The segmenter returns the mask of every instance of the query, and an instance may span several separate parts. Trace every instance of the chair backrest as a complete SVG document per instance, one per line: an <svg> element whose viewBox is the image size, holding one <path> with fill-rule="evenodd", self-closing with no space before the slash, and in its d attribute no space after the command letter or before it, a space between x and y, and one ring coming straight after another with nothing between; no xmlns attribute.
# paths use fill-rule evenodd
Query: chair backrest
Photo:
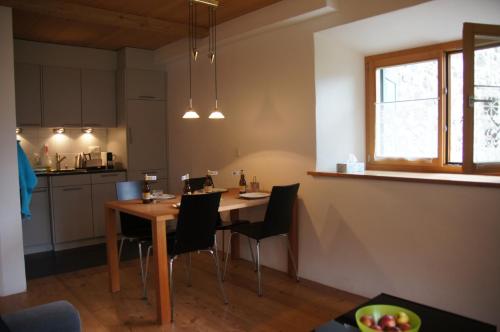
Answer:
<svg viewBox="0 0 500 332"><path fill-rule="evenodd" d="M151 226L150 222L139 217L121 212L120 217L121 232L123 236L132 238L139 237L150 236L151 232ZM118 200L127 200L140 199L142 195L142 181L127 181L125 182L120 182L116 183L116 192Z"/></svg>
<svg viewBox="0 0 500 332"><path fill-rule="evenodd" d="M127 181L125 182L120 182L116 183L116 187L117 199L120 200L124 200L141 199L142 187L143 182L141 181Z"/></svg>
<svg viewBox="0 0 500 332"><path fill-rule="evenodd" d="M192 191L202 190L204 188L204 184L206 179L205 177L200 177L198 178L190 178L188 181Z"/></svg>
<svg viewBox="0 0 500 332"><path fill-rule="evenodd" d="M216 229L216 224L219 216L218 211L221 195L221 193L208 193L206 194L183 195L181 199L180 211L178 216L173 255L178 255L184 253L211 248L214 244L214 237Z"/></svg>
<svg viewBox="0 0 500 332"><path fill-rule="evenodd" d="M289 231L293 216L293 207L295 203L300 183L284 186L274 186L271 193L264 220L264 233L268 236L283 234L289 233Z"/></svg>

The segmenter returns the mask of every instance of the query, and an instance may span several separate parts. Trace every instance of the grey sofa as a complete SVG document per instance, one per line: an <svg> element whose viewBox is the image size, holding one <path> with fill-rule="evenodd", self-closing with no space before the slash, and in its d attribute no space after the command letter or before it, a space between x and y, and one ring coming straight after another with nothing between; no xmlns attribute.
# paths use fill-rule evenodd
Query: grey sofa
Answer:
<svg viewBox="0 0 500 332"><path fill-rule="evenodd" d="M81 332L81 323L79 313L73 305L66 301L57 301L22 310L12 313L0 316L0 332L8 331L9 332Z"/></svg>

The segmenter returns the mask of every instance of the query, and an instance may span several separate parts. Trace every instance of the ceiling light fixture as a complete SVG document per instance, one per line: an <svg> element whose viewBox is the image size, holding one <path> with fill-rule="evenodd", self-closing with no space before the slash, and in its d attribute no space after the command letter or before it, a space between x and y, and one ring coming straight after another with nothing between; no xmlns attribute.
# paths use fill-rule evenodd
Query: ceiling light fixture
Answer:
<svg viewBox="0 0 500 332"><path fill-rule="evenodd" d="M189 18L188 29L188 52L189 74L189 107L187 111L183 114L183 119L195 119L199 118L198 113L193 109L192 96L192 61L197 61L198 51L196 45L196 24L195 26L196 18L196 9L193 0L189 0L189 10L188 14Z"/></svg>
<svg viewBox="0 0 500 332"><path fill-rule="evenodd" d="M218 92L217 69L217 49L216 44L217 36L217 32L216 11L217 5L213 5L209 7L209 57L210 61L214 66L214 79L215 101L215 107L209 115L209 119L224 119L225 117L223 113L219 110L218 105Z"/></svg>
<svg viewBox="0 0 500 332"><path fill-rule="evenodd" d="M65 132L65 128L61 128L63 127L59 128L54 128L53 131L54 134L63 134Z"/></svg>

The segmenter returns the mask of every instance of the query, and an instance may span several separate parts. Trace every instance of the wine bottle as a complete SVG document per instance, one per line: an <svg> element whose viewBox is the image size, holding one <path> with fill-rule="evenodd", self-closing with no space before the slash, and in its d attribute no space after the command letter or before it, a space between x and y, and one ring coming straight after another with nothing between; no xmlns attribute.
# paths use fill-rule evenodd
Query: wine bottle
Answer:
<svg viewBox="0 0 500 332"><path fill-rule="evenodd" d="M208 193L212 192L214 187L213 180L210 174L210 171L208 171L206 177L204 184L204 190L207 194Z"/></svg>
<svg viewBox="0 0 500 332"><path fill-rule="evenodd" d="M183 193L184 195L188 195L192 194L192 192L189 181L189 174L188 174L181 176L181 179L184 183Z"/></svg>
<svg viewBox="0 0 500 332"><path fill-rule="evenodd" d="M142 201L144 204L148 204L153 202L152 193L150 182L150 177L146 174L145 173L144 180L142 191Z"/></svg>
<svg viewBox="0 0 500 332"><path fill-rule="evenodd" d="M247 186L244 173L243 174L243 170L240 171L239 189L239 194L246 193L247 189Z"/></svg>

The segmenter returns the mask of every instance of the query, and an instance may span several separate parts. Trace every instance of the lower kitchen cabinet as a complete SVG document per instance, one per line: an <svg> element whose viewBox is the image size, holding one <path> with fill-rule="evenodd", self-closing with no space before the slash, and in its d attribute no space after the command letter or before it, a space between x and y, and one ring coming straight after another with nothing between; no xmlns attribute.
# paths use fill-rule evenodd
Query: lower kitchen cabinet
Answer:
<svg viewBox="0 0 500 332"><path fill-rule="evenodd" d="M33 217L29 220L23 220L22 225L23 235L24 253L28 254L52 250L51 224L50 219L49 192L46 179L39 179L40 186L33 191L30 209Z"/></svg>
<svg viewBox="0 0 500 332"><path fill-rule="evenodd" d="M104 207L105 203L112 200L116 200L116 182L126 181L126 177L124 172L117 173L95 174L92 175L92 207L93 221L94 237L101 237L105 236L105 216Z"/></svg>
<svg viewBox="0 0 500 332"><path fill-rule="evenodd" d="M86 185L76 185L53 188L52 197L54 228L54 240L55 244L85 239L93 238L94 234L92 219L92 193L91 184Z"/></svg>

